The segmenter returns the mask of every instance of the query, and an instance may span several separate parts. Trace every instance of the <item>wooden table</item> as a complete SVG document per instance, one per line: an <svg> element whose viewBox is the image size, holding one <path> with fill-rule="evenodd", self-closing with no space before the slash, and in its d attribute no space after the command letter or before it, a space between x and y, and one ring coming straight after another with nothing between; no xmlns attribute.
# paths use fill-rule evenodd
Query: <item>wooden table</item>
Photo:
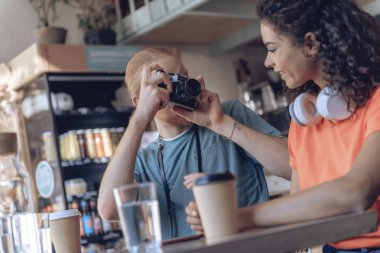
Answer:
<svg viewBox="0 0 380 253"><path fill-rule="evenodd" d="M299 249L319 245L352 237L362 234L377 231L377 213L374 211L365 211L367 212L357 213L316 220L294 224L244 232L229 237L223 242L216 245L208 246L205 240L201 239L164 246L163 249L164 253L219 253L223 252L244 253L273 253L288 252Z"/></svg>

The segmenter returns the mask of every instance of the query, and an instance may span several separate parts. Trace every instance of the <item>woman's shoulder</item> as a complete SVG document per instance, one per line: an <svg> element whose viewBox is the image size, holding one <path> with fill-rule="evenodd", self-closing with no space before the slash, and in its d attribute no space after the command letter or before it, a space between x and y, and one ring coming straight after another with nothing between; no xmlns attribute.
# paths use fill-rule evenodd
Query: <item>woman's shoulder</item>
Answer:
<svg viewBox="0 0 380 253"><path fill-rule="evenodd" d="M365 105L364 107L368 110L370 108L376 107L380 106L380 84L378 84L372 94L368 101Z"/></svg>
<svg viewBox="0 0 380 253"><path fill-rule="evenodd" d="M380 97L380 83L378 83L371 98L371 100L377 100L376 98Z"/></svg>

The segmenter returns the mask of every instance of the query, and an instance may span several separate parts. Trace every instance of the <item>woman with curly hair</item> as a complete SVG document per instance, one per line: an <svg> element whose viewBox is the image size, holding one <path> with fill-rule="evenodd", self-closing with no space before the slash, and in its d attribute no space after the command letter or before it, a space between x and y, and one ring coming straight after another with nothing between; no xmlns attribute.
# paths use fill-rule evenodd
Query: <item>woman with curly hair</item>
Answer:
<svg viewBox="0 0 380 253"><path fill-rule="evenodd" d="M272 226L298 222L372 209L380 211L380 89L375 82L379 80L380 68L380 29L372 17L358 8L352 1L346 0L260 0L257 5L257 12L260 19L262 39L268 51L264 65L279 73L288 90L296 97L290 108L292 119L288 138L292 176L292 188L289 196L249 207L239 209L238 218L240 228L256 226ZM325 245L324 252L380 252L380 229L376 232ZM228 123L222 113L215 114L219 105L217 99L209 99L203 106L203 116L207 115L210 128L226 128ZM203 230L195 203L190 203L187 209L188 221L195 230ZM178 112L191 120L201 120L201 113L193 114ZM243 134L239 128L234 131L234 140ZM209 97L217 97L214 93Z"/></svg>

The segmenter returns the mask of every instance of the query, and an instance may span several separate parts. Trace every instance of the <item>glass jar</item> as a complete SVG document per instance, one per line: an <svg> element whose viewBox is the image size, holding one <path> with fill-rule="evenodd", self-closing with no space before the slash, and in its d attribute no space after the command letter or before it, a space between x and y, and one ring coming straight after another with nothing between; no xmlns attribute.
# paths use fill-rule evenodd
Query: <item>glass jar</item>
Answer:
<svg viewBox="0 0 380 253"><path fill-rule="evenodd" d="M47 131L45 133L44 131L42 135L43 145L43 152L45 160L49 162L53 162L57 160L56 157L56 153L54 139L52 133L53 132Z"/></svg>
<svg viewBox="0 0 380 253"><path fill-rule="evenodd" d="M29 174L21 164L17 154L17 137L16 133L4 132L0 132L0 213L7 214L12 214L18 212L33 212L34 210L32 186Z"/></svg>
<svg viewBox="0 0 380 253"><path fill-rule="evenodd" d="M80 160L81 158L80 149L77 136L77 131L75 130L70 130L68 133L69 149L70 159L68 160Z"/></svg>
<svg viewBox="0 0 380 253"><path fill-rule="evenodd" d="M108 158L112 157L113 153L113 148L111 139L111 135L109 129L105 128L103 128L100 130L100 134L102 139L104 152L104 156Z"/></svg>
<svg viewBox="0 0 380 253"><path fill-rule="evenodd" d="M96 144L94 138L93 130L92 129L89 129L85 130L86 145L86 149L88 157L92 159L98 158L97 157Z"/></svg>
<svg viewBox="0 0 380 253"><path fill-rule="evenodd" d="M104 152L104 147L102 137L100 133L100 129L94 129L93 134L94 134L94 138L96 147L96 154L97 158L101 159L101 158L105 157Z"/></svg>
<svg viewBox="0 0 380 253"><path fill-rule="evenodd" d="M79 147L81 161L89 157L88 156L86 149L86 143L85 130L81 129L77 131L77 136Z"/></svg>

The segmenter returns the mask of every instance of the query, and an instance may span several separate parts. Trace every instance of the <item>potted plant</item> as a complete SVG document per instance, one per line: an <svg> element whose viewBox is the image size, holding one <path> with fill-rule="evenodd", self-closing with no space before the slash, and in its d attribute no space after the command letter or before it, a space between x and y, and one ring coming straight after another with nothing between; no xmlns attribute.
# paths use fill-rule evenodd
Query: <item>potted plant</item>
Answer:
<svg viewBox="0 0 380 253"><path fill-rule="evenodd" d="M38 16L39 22L38 27L35 31L36 43L65 43L67 31L65 28L52 26L51 25L56 18L56 5L60 0L29 0L33 8Z"/></svg>
<svg viewBox="0 0 380 253"><path fill-rule="evenodd" d="M86 44L91 44L116 45L116 34L113 29L113 27L117 21L115 8L114 1L110 0L64 0L64 2L68 4L74 8L80 10L80 12L77 16L78 20L78 28L84 31L84 40Z"/></svg>

